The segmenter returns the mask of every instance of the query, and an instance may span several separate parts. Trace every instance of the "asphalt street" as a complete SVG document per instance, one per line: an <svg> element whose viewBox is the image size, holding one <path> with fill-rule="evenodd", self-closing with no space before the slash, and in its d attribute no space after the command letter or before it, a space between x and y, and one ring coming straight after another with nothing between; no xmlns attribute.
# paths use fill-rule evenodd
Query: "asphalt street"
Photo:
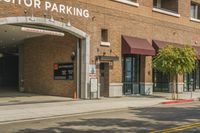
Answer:
<svg viewBox="0 0 200 133"><path fill-rule="evenodd" d="M64 116L56 118L47 119L39 120L30 120L13 123L0 124L0 133L127 133L132 133L136 132L141 133L160 133L162 132L169 133L173 132L178 133L191 133L189 132L196 133L200 133L200 102L195 102L193 103L182 104L170 105L159 105L147 108L133 108L117 110L101 112L89 114L69 116Z"/></svg>

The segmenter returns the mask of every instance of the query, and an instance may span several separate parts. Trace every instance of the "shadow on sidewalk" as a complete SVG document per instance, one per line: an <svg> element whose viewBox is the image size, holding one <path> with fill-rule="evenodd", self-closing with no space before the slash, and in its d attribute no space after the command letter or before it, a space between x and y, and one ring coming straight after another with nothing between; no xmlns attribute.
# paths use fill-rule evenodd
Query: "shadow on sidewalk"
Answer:
<svg viewBox="0 0 200 133"><path fill-rule="evenodd" d="M82 118L78 118L77 120L71 120L67 118L61 122L60 121L56 122L57 126L53 126L45 129L31 129L31 128L18 131L17 133L54 133L58 132L69 133L111 133L132 132L136 132L141 133L148 132L154 130L158 130L166 128L170 128L183 123L189 123L197 121L199 122L200 120L200 109L200 105L196 105L198 106L192 106L188 108L184 107L174 107L176 106L170 107L155 107L139 109L129 109L128 114L131 117L127 118L119 117L119 115L114 116L112 113L110 118L105 116L101 115L101 117L97 116L91 116L87 119L82 116ZM44 121L39 124L45 124L45 121Z"/></svg>

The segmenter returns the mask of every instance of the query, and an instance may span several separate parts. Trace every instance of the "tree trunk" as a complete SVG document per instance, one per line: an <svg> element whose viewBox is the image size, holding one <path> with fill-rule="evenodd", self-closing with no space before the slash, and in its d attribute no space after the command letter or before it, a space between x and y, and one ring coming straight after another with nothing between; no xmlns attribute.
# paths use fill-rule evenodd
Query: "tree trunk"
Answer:
<svg viewBox="0 0 200 133"><path fill-rule="evenodd" d="M176 75L172 75L171 77L172 85L172 89L171 87L172 92L171 90L172 96L172 100L176 100L176 93L177 95L176 86Z"/></svg>

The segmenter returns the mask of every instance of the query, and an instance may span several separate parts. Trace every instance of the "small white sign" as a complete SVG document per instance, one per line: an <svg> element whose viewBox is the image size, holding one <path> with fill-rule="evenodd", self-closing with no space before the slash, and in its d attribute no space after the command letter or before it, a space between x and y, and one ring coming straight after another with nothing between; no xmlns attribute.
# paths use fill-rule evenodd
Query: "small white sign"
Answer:
<svg viewBox="0 0 200 133"><path fill-rule="evenodd" d="M96 65L89 65L89 77L92 78L96 78Z"/></svg>
<svg viewBox="0 0 200 133"><path fill-rule="evenodd" d="M91 92L93 93L97 93L98 89L98 82L97 78L91 78L90 81Z"/></svg>

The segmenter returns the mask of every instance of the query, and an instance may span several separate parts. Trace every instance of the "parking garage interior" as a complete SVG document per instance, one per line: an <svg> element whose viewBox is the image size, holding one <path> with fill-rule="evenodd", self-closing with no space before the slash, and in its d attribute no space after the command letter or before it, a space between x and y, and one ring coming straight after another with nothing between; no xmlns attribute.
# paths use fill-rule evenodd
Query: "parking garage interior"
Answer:
<svg viewBox="0 0 200 133"><path fill-rule="evenodd" d="M47 35L45 34L38 33L27 31L23 31L22 28L23 27L31 28L36 29L44 29L44 28L50 31L54 31L56 30L50 27L46 27L37 25L19 24L17 25L4 25L0 26L0 92L17 91L15 92L20 91L20 86L24 85L23 84L21 80L22 80L20 73L20 62L19 58L20 54L20 50L19 49L20 45L23 45L25 40L40 37Z"/></svg>
<svg viewBox="0 0 200 133"><path fill-rule="evenodd" d="M18 49L20 44L22 44L24 39L30 38L34 37L39 36L38 34L25 32L21 31L21 26L13 25L2 25L4 26L0 26L0 91L18 91L19 89L19 49Z"/></svg>

